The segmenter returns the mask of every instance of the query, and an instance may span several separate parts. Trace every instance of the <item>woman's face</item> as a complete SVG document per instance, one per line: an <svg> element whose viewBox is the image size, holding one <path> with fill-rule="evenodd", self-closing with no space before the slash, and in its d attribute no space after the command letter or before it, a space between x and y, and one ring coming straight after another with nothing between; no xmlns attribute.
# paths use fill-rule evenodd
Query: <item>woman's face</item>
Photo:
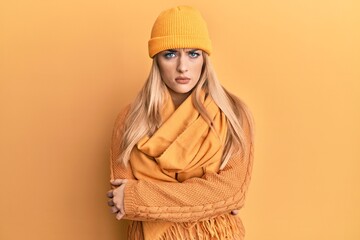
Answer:
<svg viewBox="0 0 360 240"><path fill-rule="evenodd" d="M190 92L199 81L204 61L203 56L202 50L196 49L170 49L160 52L157 56L157 60L159 67L160 72L162 79L169 89L171 94L172 91L176 94L185 94Z"/></svg>

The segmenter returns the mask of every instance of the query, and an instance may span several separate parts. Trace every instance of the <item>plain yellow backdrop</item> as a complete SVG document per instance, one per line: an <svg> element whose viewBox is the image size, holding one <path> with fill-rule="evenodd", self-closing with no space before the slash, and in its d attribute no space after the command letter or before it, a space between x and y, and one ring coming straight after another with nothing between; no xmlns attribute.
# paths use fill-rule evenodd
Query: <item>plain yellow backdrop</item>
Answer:
<svg viewBox="0 0 360 240"><path fill-rule="evenodd" d="M77 240L124 239L127 222L117 222L107 207L105 194L109 188L108 152L113 123L118 111L133 99L147 77L151 62L147 52L147 43L152 25L160 11L177 5L188 4L195 6L201 11L208 24L214 50L211 58L222 84L245 101L253 113L256 124L255 162L252 180L244 209L240 211L246 230L246 240L301 240L305 239L360 240L360 5L358 0L332 0L188 1L116 1L112 0L96 1L30 1L0 1L0 240L36 239L57 240L72 239Z"/></svg>

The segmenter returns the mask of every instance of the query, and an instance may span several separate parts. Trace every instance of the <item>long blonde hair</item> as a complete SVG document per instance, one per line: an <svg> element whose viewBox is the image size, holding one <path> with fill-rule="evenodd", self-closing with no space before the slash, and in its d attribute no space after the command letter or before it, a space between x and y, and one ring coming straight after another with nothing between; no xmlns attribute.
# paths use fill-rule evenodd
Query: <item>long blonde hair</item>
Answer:
<svg viewBox="0 0 360 240"><path fill-rule="evenodd" d="M205 107L201 104L200 97L200 92L202 89L212 97L214 101L226 116L228 124L228 129L222 159L221 169L225 166L231 156L241 151L242 155L249 150L247 140L243 129L241 120L244 113L249 125L250 137L249 141L253 142L253 119L247 107L241 100L221 86L218 80L209 58L207 54L203 51L204 63L201 75L199 81L193 90L195 93L192 99L194 105L202 117L206 120L210 127L212 126L212 121L209 117ZM155 55L152 65L150 73L147 80L132 104L131 105L125 123L120 149L121 154L118 160L126 165L130 159L130 155L132 150L140 139L146 135L150 136L160 127L162 119L161 120L160 112L165 95L166 87L161 78L159 67Z"/></svg>

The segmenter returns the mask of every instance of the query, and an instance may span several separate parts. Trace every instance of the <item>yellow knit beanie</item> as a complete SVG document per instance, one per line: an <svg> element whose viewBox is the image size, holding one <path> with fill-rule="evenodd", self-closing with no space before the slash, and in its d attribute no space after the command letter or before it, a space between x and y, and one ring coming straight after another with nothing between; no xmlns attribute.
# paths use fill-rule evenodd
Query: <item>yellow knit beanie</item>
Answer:
<svg viewBox="0 0 360 240"><path fill-rule="evenodd" d="M151 34L151 38L148 43L149 55L152 59L157 53L168 49L183 48L195 48L200 49L210 54L212 50L206 23L202 17L199 11L189 6L179 6L174 8L168 9L160 13L153 26Z"/></svg>

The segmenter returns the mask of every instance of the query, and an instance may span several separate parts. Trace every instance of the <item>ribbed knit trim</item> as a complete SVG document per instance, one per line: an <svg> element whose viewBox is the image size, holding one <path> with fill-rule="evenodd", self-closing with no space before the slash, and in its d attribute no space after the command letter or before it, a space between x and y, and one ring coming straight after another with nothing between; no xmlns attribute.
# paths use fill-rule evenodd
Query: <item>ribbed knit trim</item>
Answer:
<svg viewBox="0 0 360 240"><path fill-rule="evenodd" d="M174 36L169 36L157 37L149 40L148 44L149 50L149 56L152 58L158 53L165 50L169 49L182 48L193 48L200 49L204 51L210 55L212 51L211 40L207 37L198 36L190 35L176 35Z"/></svg>

